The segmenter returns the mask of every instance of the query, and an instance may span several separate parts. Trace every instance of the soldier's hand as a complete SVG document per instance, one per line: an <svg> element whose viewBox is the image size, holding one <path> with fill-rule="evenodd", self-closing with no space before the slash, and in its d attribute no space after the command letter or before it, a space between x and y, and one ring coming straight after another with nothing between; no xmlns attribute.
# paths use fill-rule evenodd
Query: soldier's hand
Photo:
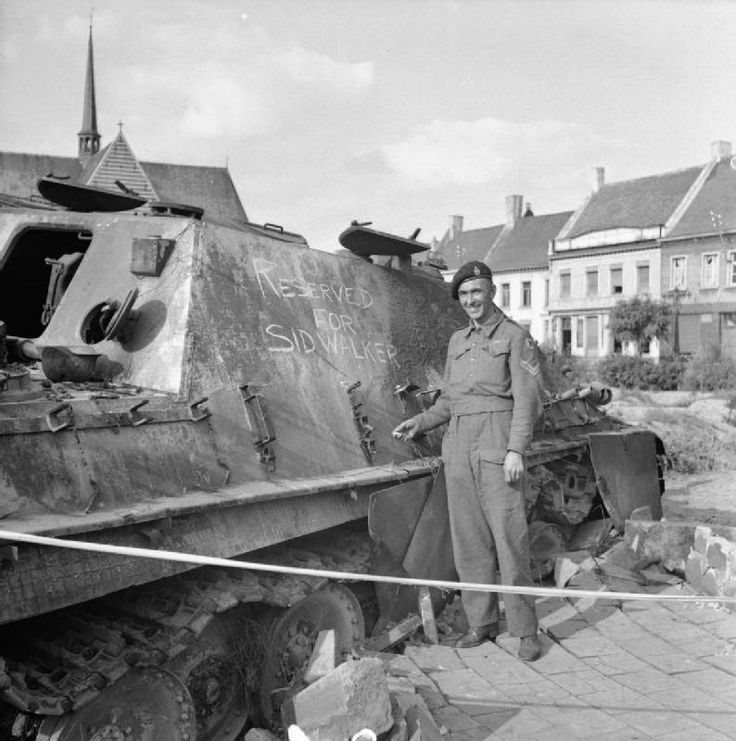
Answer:
<svg viewBox="0 0 736 741"><path fill-rule="evenodd" d="M508 450L504 460L504 469L505 481L508 483L515 483L520 480L524 472L524 463L522 455L515 451Z"/></svg>
<svg viewBox="0 0 736 741"><path fill-rule="evenodd" d="M414 418L411 418L400 423L392 432L392 436L403 441L412 440L419 433L418 424Z"/></svg>

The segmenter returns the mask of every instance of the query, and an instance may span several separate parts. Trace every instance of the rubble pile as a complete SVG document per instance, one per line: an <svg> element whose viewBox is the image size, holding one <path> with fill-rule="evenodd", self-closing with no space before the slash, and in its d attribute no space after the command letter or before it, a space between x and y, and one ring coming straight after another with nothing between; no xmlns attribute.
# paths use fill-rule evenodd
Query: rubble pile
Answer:
<svg viewBox="0 0 736 741"><path fill-rule="evenodd" d="M458 713L455 694L467 704L475 696L494 712L494 724L505 720L503 703L493 703L495 688L471 673L460 655L451 646L428 642L421 618L414 614L367 640L354 655L341 663L336 655L334 630L320 633L305 675L306 686L282 706L282 722L291 741L446 741L458 732L448 720ZM555 554L554 580L557 587L622 592L652 592L652 588L677 589L684 587L711 596L736 596L736 528L646 519L628 519L623 534L614 534L611 547L599 554L602 538L611 525L599 529L586 548ZM613 595L611 600L587 598L562 600L574 616L578 633L586 610L592 609L599 620L607 614L620 617L623 606ZM448 644L466 628L462 607L458 599L446 605L436 622L441 644ZM279 737L263 729L250 729L245 741L274 741ZM558 643L567 637L557 624L552 635L548 617L541 620L540 627ZM390 653L400 644L402 653ZM550 604L556 604L561 598L550 598Z"/></svg>

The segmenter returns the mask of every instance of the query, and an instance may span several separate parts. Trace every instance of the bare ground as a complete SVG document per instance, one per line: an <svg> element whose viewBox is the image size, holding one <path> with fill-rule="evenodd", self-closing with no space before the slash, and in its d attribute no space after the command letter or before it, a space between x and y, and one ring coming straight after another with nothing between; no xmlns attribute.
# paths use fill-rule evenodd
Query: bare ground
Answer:
<svg viewBox="0 0 736 741"><path fill-rule="evenodd" d="M731 395L683 392L618 392L607 409L609 413L639 427L645 427L657 433L664 441L671 467L666 474L666 488L662 504L666 519L736 526L736 413L730 412L728 402Z"/></svg>

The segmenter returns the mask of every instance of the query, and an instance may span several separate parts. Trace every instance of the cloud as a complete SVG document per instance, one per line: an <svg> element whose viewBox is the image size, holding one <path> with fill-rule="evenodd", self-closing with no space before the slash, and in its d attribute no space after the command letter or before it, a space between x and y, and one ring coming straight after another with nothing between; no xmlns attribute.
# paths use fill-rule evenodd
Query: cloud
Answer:
<svg viewBox="0 0 736 741"><path fill-rule="evenodd" d="M513 180L535 180L541 185L549 185L564 174L596 163L590 161L603 149L609 151L620 144L602 138L582 125L552 121L517 123L489 117L473 121L452 121L438 120L416 127L404 140L385 145L380 150L390 168L404 179L419 187L446 186L473 186L506 182Z"/></svg>
<svg viewBox="0 0 736 741"><path fill-rule="evenodd" d="M285 44L261 26L238 16L233 24L218 26L216 32L206 33L204 28L193 29L191 25L171 25L152 31L155 41L132 39L122 63L122 72L116 83L115 106L121 112L111 114L133 123L135 116L128 111L147 111L147 139L150 143L153 127L162 130L156 144L166 158L179 152L185 140L196 144L201 154L226 147L231 151L251 137L281 134L296 122L309 120L314 114L316 98L322 110L344 109L344 98L373 84L373 63L347 63L293 44ZM151 52L161 48L161 54Z"/></svg>
<svg viewBox="0 0 736 741"><path fill-rule="evenodd" d="M273 56L273 61L294 81L300 84L306 84L322 89L326 87L339 92L349 92L362 90L373 84L374 78L374 67L372 62L345 63L300 47L292 47L280 53Z"/></svg>

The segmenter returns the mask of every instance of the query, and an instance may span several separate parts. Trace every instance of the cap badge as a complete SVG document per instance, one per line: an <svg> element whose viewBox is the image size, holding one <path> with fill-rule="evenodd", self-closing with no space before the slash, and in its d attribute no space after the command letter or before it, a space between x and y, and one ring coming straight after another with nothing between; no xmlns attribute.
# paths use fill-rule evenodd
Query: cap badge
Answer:
<svg viewBox="0 0 736 741"><path fill-rule="evenodd" d="M478 266L474 266L474 267L473 271L476 276L479 275L480 275L480 270Z"/></svg>

